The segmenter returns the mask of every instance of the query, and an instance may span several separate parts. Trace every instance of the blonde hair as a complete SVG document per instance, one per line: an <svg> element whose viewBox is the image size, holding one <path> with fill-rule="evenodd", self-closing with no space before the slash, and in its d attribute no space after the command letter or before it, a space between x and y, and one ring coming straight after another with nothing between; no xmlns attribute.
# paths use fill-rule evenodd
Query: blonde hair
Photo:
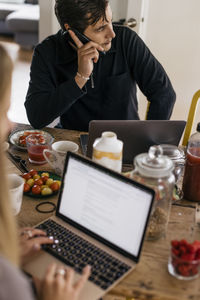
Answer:
<svg viewBox="0 0 200 300"><path fill-rule="evenodd" d="M3 135L0 128L0 170L1 174L0 187L0 255L4 256L8 260L18 266L19 260L19 254L17 232L17 228L15 220L12 214L11 207L9 200L8 190L7 183L7 177L5 168L4 163L5 165L5 155L3 149L3 144L4 140ZM5 107L7 98L6 96L11 83L12 72L13 66L11 59L1 44L0 45L0 70L1 74L0 87L0 118L2 118L1 112L6 110L3 108Z"/></svg>

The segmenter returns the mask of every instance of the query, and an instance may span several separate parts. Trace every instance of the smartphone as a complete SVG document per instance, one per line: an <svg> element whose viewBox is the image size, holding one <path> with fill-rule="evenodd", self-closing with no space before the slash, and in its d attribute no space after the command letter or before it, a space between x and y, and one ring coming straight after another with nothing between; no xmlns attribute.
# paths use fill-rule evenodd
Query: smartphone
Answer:
<svg viewBox="0 0 200 300"><path fill-rule="evenodd" d="M85 44L89 42L91 40L83 34L79 32L79 31L74 28L68 28L73 31L82 43ZM75 43L71 37L69 34L69 37L71 43L72 43L77 47ZM100 54L104 55L107 53L104 51L99 51ZM67 32L69 31L65 31L64 34Z"/></svg>
<svg viewBox="0 0 200 300"><path fill-rule="evenodd" d="M87 134L81 134L80 137L80 142L83 155L87 156L85 155L87 155L87 151L88 139L89 135Z"/></svg>

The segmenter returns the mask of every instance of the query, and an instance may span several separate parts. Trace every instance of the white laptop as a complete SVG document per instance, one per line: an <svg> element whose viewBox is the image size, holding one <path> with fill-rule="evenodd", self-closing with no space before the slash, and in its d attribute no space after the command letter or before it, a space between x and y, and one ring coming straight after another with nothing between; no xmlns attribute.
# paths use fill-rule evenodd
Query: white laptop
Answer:
<svg viewBox="0 0 200 300"><path fill-rule="evenodd" d="M54 261L58 263L70 266L74 268L76 272L76 279L80 276L81 272L85 265L89 264L92 266L91 275L84 288L81 298L83 300L88 300L99 299L128 274L135 267L139 260L146 230L154 198L154 192L153 190L126 177L91 161L91 160L73 153L68 152L66 159L61 188L56 212L56 216L53 216L36 227L46 231L49 236L53 236L58 242L52 245L45 246L43 250L24 267L25 271L40 278L43 276L48 265Z"/></svg>

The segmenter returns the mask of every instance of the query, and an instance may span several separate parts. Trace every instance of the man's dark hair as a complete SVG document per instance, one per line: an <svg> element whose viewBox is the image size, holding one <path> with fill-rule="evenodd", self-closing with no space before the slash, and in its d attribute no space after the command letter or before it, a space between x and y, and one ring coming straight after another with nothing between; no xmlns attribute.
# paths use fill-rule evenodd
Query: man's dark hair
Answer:
<svg viewBox="0 0 200 300"><path fill-rule="evenodd" d="M95 25L101 18L105 20L106 20L106 15L105 13L109 0L56 0L55 7L55 13L62 29L65 30L64 24L66 24L66 23L71 27L76 29L80 32L83 33L86 28L90 25Z"/></svg>

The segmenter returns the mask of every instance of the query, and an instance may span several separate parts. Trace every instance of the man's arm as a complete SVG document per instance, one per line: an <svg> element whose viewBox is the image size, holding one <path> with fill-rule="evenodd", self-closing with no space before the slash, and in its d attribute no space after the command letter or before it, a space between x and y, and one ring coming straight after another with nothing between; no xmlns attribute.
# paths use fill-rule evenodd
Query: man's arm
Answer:
<svg viewBox="0 0 200 300"><path fill-rule="evenodd" d="M135 79L140 89L150 102L150 105L147 117L147 119L169 119L171 115L175 101L176 97L174 90L170 81L164 69L158 61L152 54L148 48L140 38L136 35L132 35L128 43L127 52L128 50L129 64L131 65L131 69L132 75Z"/></svg>
<svg viewBox="0 0 200 300"><path fill-rule="evenodd" d="M38 52L36 48L33 58L31 66L30 79L29 86L26 98L25 105L29 122L34 127L38 129L48 125L55 119L60 116L64 113L79 99L86 94L86 90L83 86L83 89L79 88L75 80L73 77L59 85L58 86L57 75L51 67L45 60L39 51Z"/></svg>
<svg viewBox="0 0 200 300"><path fill-rule="evenodd" d="M48 53L41 52L36 49L33 58L31 68L31 77L25 103L28 119L32 126L36 128L41 128L51 123L55 119L69 110L74 103L84 95L86 94L86 90L85 85L92 72L94 63L97 63L99 56L97 49L101 51L105 50L101 46L91 41L84 45L79 40L71 30L70 34L77 46L78 66L77 72L72 78L61 84L58 83L57 77L59 76L53 67L54 61L47 63L48 59ZM45 48L47 52L52 49Z"/></svg>

